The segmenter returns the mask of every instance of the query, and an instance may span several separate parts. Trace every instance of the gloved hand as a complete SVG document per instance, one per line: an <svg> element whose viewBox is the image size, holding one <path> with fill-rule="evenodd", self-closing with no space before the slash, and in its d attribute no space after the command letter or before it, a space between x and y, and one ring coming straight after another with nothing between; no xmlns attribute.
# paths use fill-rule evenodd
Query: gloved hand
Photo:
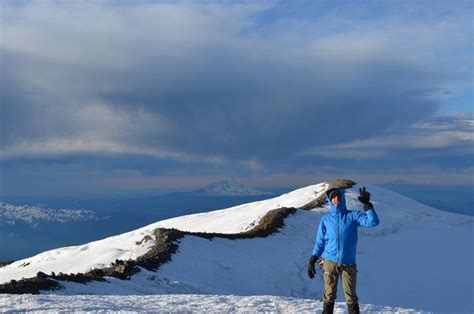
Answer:
<svg viewBox="0 0 474 314"><path fill-rule="evenodd" d="M316 272L315 265L317 261L317 258L315 256L311 256L310 261L309 259L308 270L307 268L309 278L312 279L315 277Z"/></svg>
<svg viewBox="0 0 474 314"><path fill-rule="evenodd" d="M360 196L358 197L359 201L363 203L364 205L363 209L366 211L374 208L372 203L370 201L370 193L366 191L366 189L364 186L363 188L359 188L359 190Z"/></svg>

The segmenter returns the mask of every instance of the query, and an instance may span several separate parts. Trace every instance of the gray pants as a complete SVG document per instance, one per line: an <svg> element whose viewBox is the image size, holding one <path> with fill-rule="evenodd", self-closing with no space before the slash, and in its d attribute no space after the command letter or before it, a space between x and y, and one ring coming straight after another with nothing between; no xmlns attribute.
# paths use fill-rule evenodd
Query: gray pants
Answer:
<svg viewBox="0 0 474 314"><path fill-rule="evenodd" d="M324 260L323 263L324 291L323 301L327 303L335 301L337 293L337 288L339 276L342 278L342 284L345 296L347 304L358 303L358 297L356 293L356 284L357 270L356 266L343 264L339 265L336 263L328 260Z"/></svg>

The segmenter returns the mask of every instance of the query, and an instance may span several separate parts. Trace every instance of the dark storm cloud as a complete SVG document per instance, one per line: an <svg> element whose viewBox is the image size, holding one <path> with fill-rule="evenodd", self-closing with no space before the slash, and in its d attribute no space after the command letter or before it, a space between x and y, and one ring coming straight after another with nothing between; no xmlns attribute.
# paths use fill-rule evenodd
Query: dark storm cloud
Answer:
<svg viewBox="0 0 474 314"><path fill-rule="evenodd" d="M369 135L386 128L392 123L407 125L434 111L434 104L418 94L409 93L414 85L422 88L426 79L421 69L411 67L402 60L389 58L374 60L370 49L361 56L352 57L350 50L334 57L325 55L324 49L332 49L331 44L316 42L316 46L292 47L274 40L263 40L250 36L240 36L237 31L246 27L247 11L219 9L221 13L235 19L234 25L220 30L215 29L221 21L212 11L202 12L196 8L160 6L152 7L156 15L142 11L130 13L119 9L105 19L103 32L88 29L84 22L46 21L52 14L39 5L40 14L30 13L32 22L23 26L25 41L17 40L15 29L7 30L6 52L4 56L7 65L19 70L16 75L18 89L15 94L26 94L30 101L21 106L12 102L19 114L11 113L11 123L21 123L26 138L42 137L51 138L58 133L78 137L88 126L74 120L81 117L76 113L97 102L111 108L109 115L118 110L133 112L138 108L157 113L174 129L164 138L152 128L148 137L137 138L129 134L124 136L131 141L189 154L215 154L231 158L268 158L279 153L286 154L303 149L313 143L327 143L326 133L331 129L331 141L340 141ZM51 6L52 9L82 21L94 7L86 6L83 15L68 12L69 6ZM29 40L31 35L40 35L49 46L39 47ZM176 14L178 21L155 22L168 11ZM36 111L39 126L29 123L34 119L27 114L24 119L17 119L27 111ZM139 31L115 24L122 18L130 25L140 24ZM37 30L35 21L50 31L44 33ZM24 53L13 54L8 49L19 50ZM409 108L412 114L406 120L405 113ZM107 12L93 14L98 18ZM146 16L137 22L140 13ZM191 20L182 23L179 18Z"/></svg>
<svg viewBox="0 0 474 314"><path fill-rule="evenodd" d="M434 103L419 94L406 94L412 87L412 80L423 81L423 75L411 69L403 69L403 64L396 71L386 64L375 66L369 64L359 65L361 73L353 73L349 80L342 74L332 73L332 69L338 69L338 61L325 63L310 59L292 60L293 66L285 64L284 56L274 51L272 57L277 60L268 63L265 56L254 62L248 59L245 53L213 56L210 51L208 57L216 62L203 65L191 74L187 73L179 74L174 88L160 90L158 82L158 88L136 85L132 82L126 84L133 87L133 93L115 95L107 99L107 103L117 103L124 100L128 103L140 103L150 111L155 111L173 124L181 126L167 138L167 147L191 153L205 154L211 152L234 159L254 157L263 159L272 158L278 159L281 154L291 154L318 143L340 142L372 135L394 126L407 126L425 116L432 114L435 108ZM373 77L373 72L384 72L389 76L380 81ZM149 76L135 81L157 82L160 77ZM161 141L153 141L152 136L150 144L159 145ZM157 66L152 72L159 73ZM193 77L187 80L188 74Z"/></svg>
<svg viewBox="0 0 474 314"><path fill-rule="evenodd" d="M323 164L335 147L404 130L434 114L441 95L462 88L470 79L464 66L470 47L469 15L464 8L435 3L430 10L418 5L368 5L355 7L349 4L332 5L322 2L309 2L302 7L284 2L197 5L193 2L90 2L26 1L21 3L5 2L2 18L2 40L0 44L2 75L0 84L2 124L0 158L4 160L64 158L81 165L88 163L70 157L74 155L89 156L91 168L136 170L153 173L188 169L190 173L255 171L268 173L280 169L306 170L320 157ZM313 154L315 147L326 149L326 155ZM359 152L354 149L348 159L357 159ZM393 144L394 156L403 149ZM161 163L158 172L150 161ZM313 158L313 162L300 162L305 158ZM445 153L438 151L440 161Z"/></svg>

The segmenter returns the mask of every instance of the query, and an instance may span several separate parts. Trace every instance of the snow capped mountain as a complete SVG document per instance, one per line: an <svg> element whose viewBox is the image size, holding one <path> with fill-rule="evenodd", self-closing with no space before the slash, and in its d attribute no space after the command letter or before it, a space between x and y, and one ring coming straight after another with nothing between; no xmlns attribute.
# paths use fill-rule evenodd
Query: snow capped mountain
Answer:
<svg viewBox="0 0 474 314"><path fill-rule="evenodd" d="M83 221L97 219L94 211L83 209L55 209L49 208L43 205L38 205L34 206L30 205L21 205L21 206L9 204L4 202L0 202L0 225L14 225L18 222L21 221L34 226L41 222L56 222L63 223L73 221Z"/></svg>
<svg viewBox="0 0 474 314"><path fill-rule="evenodd" d="M226 180L218 181L212 183L201 189L196 190L190 193L191 195L198 196L240 196L263 195L268 195L273 194L267 192L261 191L247 187L231 179Z"/></svg>
<svg viewBox="0 0 474 314"><path fill-rule="evenodd" d="M0 283L17 287L23 277L50 281L62 289L53 291L58 295L92 294L97 295L160 295L187 294L206 294L219 295L230 300L235 296L271 295L276 297L269 302L282 302L280 298L313 299L314 309L320 308L316 300L321 298L323 288L320 269L315 280L310 280L305 273L320 218L330 210L323 201L325 190L342 182L322 182L274 198L210 212L178 217L161 221L130 232L85 244L47 251L0 268ZM359 229L358 264L358 292L362 303L361 309L377 311L404 311L399 307L438 312L473 312L473 229L474 221L471 217L439 211L393 192L376 186L366 185L372 195L373 203L380 218L380 225L373 229ZM362 207L357 199L359 186L344 182L347 208L359 211ZM132 271L125 275L130 280L123 280L117 275L118 269L125 269L128 265ZM87 274L91 277L75 275L63 276L49 275L53 272L68 274ZM156 302L172 302L164 297ZM463 270L464 276L458 276L458 270ZM338 301L344 301L340 290ZM233 302L246 302L236 298Z"/></svg>

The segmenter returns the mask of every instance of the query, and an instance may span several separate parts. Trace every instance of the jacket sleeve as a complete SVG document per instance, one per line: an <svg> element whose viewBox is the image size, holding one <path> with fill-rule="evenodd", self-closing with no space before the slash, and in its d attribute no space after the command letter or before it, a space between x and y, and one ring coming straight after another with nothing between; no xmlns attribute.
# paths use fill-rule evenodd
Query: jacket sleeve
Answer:
<svg viewBox="0 0 474 314"><path fill-rule="evenodd" d="M324 251L325 243L324 236L325 238L326 229L324 223L324 219L321 219L318 230L316 238L316 242L312 252L312 255L318 258L322 255L323 251Z"/></svg>
<svg viewBox="0 0 474 314"><path fill-rule="evenodd" d="M370 209L365 213L364 213L360 211L356 211L357 213L357 219L358 225L363 227L370 228L377 226L379 223L379 219L377 214L374 209Z"/></svg>

